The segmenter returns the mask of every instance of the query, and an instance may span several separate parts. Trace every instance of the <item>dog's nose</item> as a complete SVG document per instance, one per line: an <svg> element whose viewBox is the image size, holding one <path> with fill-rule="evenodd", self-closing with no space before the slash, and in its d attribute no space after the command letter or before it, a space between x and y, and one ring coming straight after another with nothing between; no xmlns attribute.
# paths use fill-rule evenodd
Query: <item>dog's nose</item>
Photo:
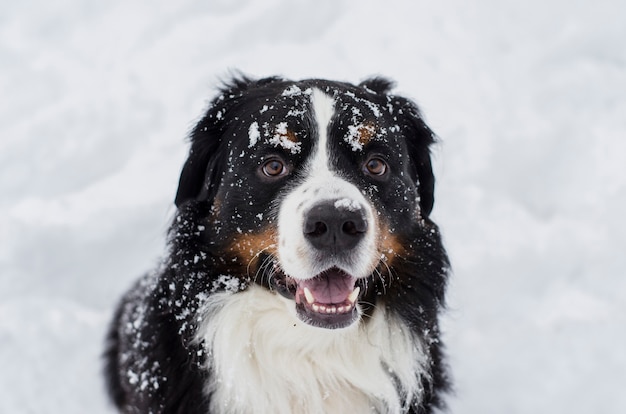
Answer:
<svg viewBox="0 0 626 414"><path fill-rule="evenodd" d="M343 200L335 200L315 205L309 210L305 218L303 231L306 239L318 250L334 253L351 249L355 247L364 236L368 228L368 224L363 209L354 202L343 202Z"/></svg>

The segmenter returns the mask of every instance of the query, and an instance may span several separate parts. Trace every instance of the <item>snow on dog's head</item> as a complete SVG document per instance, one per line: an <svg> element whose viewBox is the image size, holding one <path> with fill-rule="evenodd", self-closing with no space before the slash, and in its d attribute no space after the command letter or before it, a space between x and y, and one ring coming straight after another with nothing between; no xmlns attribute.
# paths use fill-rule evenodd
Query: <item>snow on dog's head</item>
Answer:
<svg viewBox="0 0 626 414"><path fill-rule="evenodd" d="M434 136L423 122L417 109L410 101L389 94L390 82L376 78L357 85L319 80L292 81L270 78L257 81L237 79L227 86L192 133L192 149L182 174L176 201L179 208L190 200L208 203L210 210L204 232L209 248L222 256L226 273L249 279L245 283L257 283L279 293L291 311L301 320L311 325L324 328L345 328L356 324L362 315L391 281L394 258L403 254L404 242L415 226L424 226L433 204L433 181L429 150Z"/></svg>
<svg viewBox="0 0 626 414"><path fill-rule="evenodd" d="M239 78L227 84L191 133L191 150L182 172L176 200L178 211L170 232L169 253L163 267L127 295L110 336L108 373L111 392L123 412L199 410L232 414L256 412L284 414L297 413L373 412L386 413L415 412L431 413L447 385L438 327L438 313L443 302L447 272L447 258L436 226L430 219L434 185L429 150L434 138L413 103L390 93L390 82L375 78L358 85L321 80L290 81L274 78L256 80ZM138 387L137 372L157 380Z"/></svg>

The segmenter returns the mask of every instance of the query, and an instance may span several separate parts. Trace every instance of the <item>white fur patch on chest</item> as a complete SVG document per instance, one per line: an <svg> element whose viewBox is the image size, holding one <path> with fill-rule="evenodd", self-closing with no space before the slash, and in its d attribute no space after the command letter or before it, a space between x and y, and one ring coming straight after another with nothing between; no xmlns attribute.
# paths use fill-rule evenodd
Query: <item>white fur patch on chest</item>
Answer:
<svg viewBox="0 0 626 414"><path fill-rule="evenodd" d="M212 295L198 314L202 321L195 340L203 341L207 357L207 368L212 372L205 391L211 395L211 413L248 414L269 413L273 414L384 413L403 413L411 401L422 394L420 376L429 374L423 369L428 363L421 344L400 321L390 317L382 307L376 309L370 319L341 330L330 330L312 327L299 321L288 309L286 300L262 287L252 286L247 290L236 294L225 292Z"/></svg>

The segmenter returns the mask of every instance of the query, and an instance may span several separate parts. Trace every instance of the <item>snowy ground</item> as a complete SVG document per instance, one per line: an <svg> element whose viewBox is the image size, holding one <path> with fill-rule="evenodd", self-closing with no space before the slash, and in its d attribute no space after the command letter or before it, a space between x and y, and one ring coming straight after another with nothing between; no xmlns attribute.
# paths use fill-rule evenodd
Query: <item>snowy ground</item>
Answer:
<svg viewBox="0 0 626 414"><path fill-rule="evenodd" d="M626 4L621 0L436 1L377 1L233 0L158 2L144 0L99 2L26 0L0 3L0 413L111 413L99 374L102 337L115 302L132 280L155 263L162 249L179 173L187 148L183 138L210 98L218 79L235 67L255 76L279 74L294 78L321 77L358 81L371 74L384 74L398 80L398 91L416 99L443 142L436 150L438 181L435 217L442 227L455 271L450 288L450 308L445 324L450 360L457 383L457 395L450 401L454 414L514 413L626 413L626 253Z"/></svg>

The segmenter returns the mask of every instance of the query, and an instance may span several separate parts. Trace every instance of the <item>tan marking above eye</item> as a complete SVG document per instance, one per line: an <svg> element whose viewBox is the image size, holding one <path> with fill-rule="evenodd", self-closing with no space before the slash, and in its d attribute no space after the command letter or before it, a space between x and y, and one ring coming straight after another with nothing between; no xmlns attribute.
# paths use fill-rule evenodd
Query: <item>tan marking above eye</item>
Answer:
<svg viewBox="0 0 626 414"><path fill-rule="evenodd" d="M376 135L376 130L374 122L368 122L360 125L357 129L358 141L362 146L366 146Z"/></svg>
<svg viewBox="0 0 626 414"><path fill-rule="evenodd" d="M300 142L296 133L292 130L288 128L286 122L282 122L275 126L274 135L285 139L295 144Z"/></svg>
<svg viewBox="0 0 626 414"><path fill-rule="evenodd" d="M298 143L299 141L298 137L297 137L296 133L289 129L285 132L278 133L284 137L288 140L294 143Z"/></svg>

